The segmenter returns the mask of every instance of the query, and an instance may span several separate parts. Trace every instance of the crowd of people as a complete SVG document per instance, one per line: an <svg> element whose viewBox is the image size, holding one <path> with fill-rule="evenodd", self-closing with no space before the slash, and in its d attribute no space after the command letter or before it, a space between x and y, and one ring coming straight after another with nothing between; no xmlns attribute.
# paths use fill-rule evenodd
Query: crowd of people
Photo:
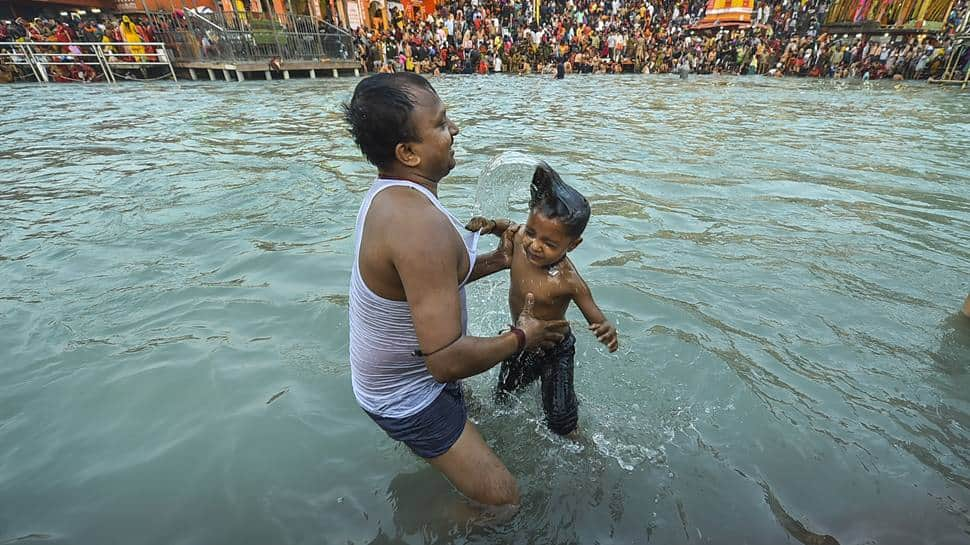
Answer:
<svg viewBox="0 0 970 545"><path fill-rule="evenodd" d="M57 20L48 18L35 18L29 21L21 17L12 22L0 21L0 42L28 41L37 42L97 42L101 43L150 42L155 41L151 25L142 17L104 15L96 19L83 19L63 17ZM132 52L119 49L118 54Z"/></svg>
<svg viewBox="0 0 970 545"><path fill-rule="evenodd" d="M951 43L951 33L945 31L937 35L837 35L821 31L831 0L768 0L756 3L750 26L699 30L692 28L705 17L705 0L552 0L542 2L537 18L531 2L511 0L451 0L421 20L410 20L394 8L388 28L356 29L357 51L366 70L438 73L572 73L719 73L812 76L816 77L923 78L938 75L943 69ZM968 0L958 0L949 14L946 24L951 29L967 16Z"/></svg>
<svg viewBox="0 0 970 545"><path fill-rule="evenodd" d="M91 66L98 61L88 55L93 52L77 43L101 43L107 60L113 62L130 62L150 58L156 51L151 46L131 45L156 41L150 24L143 19L124 16L101 15L97 18L82 19L63 17L59 19L40 18L28 20L21 17L13 21L0 21L0 42L47 42L52 44L44 53L57 55L51 61L67 63L49 65L50 75L54 81L92 81L103 76ZM13 77L14 72L3 70L3 74Z"/></svg>
<svg viewBox="0 0 970 545"><path fill-rule="evenodd" d="M654 73L722 73L790 76L916 79L940 76L953 43L951 31L968 16L970 0L956 0L940 34L833 34L822 31L832 0L766 0L757 2L749 26L695 29L705 16L706 0L544 0L536 13L533 2L521 0L446 0L436 11L420 19L408 19L400 9L391 8L389 24L355 30L355 43L364 71L409 71L421 73ZM98 18L73 18L0 21L0 41L103 42L108 59L124 63L155 52L149 47L110 44L155 41L152 25L142 18L101 14ZM82 61L63 75L55 68L54 78L87 80L96 74ZM54 46L57 53L75 57L83 51L78 45ZM963 72L970 60L966 54L956 64ZM213 44L202 37L202 51Z"/></svg>

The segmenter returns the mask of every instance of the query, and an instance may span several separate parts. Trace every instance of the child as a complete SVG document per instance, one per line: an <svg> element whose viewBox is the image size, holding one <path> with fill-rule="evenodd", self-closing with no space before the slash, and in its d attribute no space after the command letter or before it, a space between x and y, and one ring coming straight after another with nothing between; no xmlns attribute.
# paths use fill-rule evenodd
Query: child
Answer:
<svg viewBox="0 0 970 545"><path fill-rule="evenodd" d="M578 246L590 215L589 203L579 192L564 183L556 172L542 161L534 172L531 188L530 212L525 226L518 228L513 238L513 254L510 270L509 306L513 320L519 315L529 294L534 298L533 315L542 320L562 320L571 301L575 301L598 340L607 346L611 353L618 349L617 330L604 316L593 300L589 289L566 254ZM520 353L502 363L496 395L501 397L540 378L543 405L548 427L561 436L575 431L577 425L578 405L573 386L574 337L570 331L559 344L551 349ZM508 219L489 220L476 216L467 224L466 229L500 236L512 226Z"/></svg>

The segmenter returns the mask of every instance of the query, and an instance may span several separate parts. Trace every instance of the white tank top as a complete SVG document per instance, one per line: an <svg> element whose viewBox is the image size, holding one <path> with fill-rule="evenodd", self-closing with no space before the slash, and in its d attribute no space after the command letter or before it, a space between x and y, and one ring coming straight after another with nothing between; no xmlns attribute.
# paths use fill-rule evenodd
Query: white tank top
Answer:
<svg viewBox="0 0 970 545"><path fill-rule="evenodd" d="M464 287L474 267L480 233L465 230L462 223L439 203L438 199L428 189L409 181L378 178L365 197L357 217L354 256L350 288L350 359L353 390L360 407L373 414L393 418L403 418L416 413L431 403L445 386L432 377L422 357L413 355L419 347L408 302L385 299L369 289L360 275L359 266L360 245L365 220L374 197L381 191L389 187L402 186L412 188L424 194L452 223L464 242L469 258L469 272L459 285L461 308L462 334L466 333L467 317Z"/></svg>

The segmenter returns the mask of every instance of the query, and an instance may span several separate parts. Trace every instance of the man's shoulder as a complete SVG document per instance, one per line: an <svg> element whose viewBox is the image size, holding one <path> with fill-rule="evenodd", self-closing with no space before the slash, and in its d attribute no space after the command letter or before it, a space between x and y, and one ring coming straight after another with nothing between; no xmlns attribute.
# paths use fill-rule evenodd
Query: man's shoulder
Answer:
<svg viewBox="0 0 970 545"><path fill-rule="evenodd" d="M383 239L392 243L403 242L409 245L424 245L429 243L440 243L454 236L455 228L448 217L426 197L417 191L403 187L395 187L384 190L374 199L367 221L372 221Z"/></svg>
<svg viewBox="0 0 970 545"><path fill-rule="evenodd" d="M425 224L436 224L445 219L438 209L425 195L414 189L403 186L385 188L374 197L370 209L375 217L381 218L383 223L394 225L412 225L416 227Z"/></svg>

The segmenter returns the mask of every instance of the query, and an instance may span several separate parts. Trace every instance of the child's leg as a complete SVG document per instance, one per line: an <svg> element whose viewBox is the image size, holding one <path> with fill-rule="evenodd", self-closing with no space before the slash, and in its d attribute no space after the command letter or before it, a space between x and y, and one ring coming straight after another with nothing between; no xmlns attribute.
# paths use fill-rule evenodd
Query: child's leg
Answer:
<svg viewBox="0 0 970 545"><path fill-rule="evenodd" d="M566 435L576 430L578 418L578 401L575 395L573 378L574 374L575 337L570 333L562 342L553 349L551 357L543 368L541 385L543 406L549 429L558 435Z"/></svg>

